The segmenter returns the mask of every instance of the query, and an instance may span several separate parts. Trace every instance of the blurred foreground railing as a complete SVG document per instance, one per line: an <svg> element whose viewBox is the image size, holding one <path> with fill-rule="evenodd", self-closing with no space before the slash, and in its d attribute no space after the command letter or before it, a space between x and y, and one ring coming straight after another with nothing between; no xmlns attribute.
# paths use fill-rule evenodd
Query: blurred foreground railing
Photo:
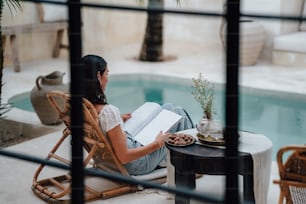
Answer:
<svg viewBox="0 0 306 204"><path fill-rule="evenodd" d="M116 181L122 181L127 183L140 185L161 190L202 201L214 203L240 203L238 180L238 138L239 92L238 88L239 70L239 19L243 17L262 18L270 20L282 20L297 21L306 20L306 17L294 16L283 16L267 15L245 14L240 13L240 0L227 0L227 13L202 12L198 11L177 10L154 8L145 8L126 6L120 6L105 4L81 3L80 0L68 0L68 3L51 1L23 0L36 3L47 3L68 6L69 14L69 34L70 56L71 85L72 129L72 162L70 166L31 156L16 153L0 149L0 155L36 163L43 164L71 171L72 179L72 187L71 202L74 204L84 204L84 175L90 175L102 177ZM107 9L140 12L153 12L166 14L189 15L193 15L201 17L210 17L225 18L227 23L226 68L226 111L225 130L227 139L226 144L225 158L226 164L226 176L225 199L197 193L195 191L177 188L172 188L149 182L140 181L128 177L112 174L105 172L83 169L83 158L82 139L83 133L82 126L83 122L82 113L82 97L84 94L83 79L83 75L79 62L82 56L82 49L81 26L82 19L80 11L82 7L87 7L101 9Z"/></svg>

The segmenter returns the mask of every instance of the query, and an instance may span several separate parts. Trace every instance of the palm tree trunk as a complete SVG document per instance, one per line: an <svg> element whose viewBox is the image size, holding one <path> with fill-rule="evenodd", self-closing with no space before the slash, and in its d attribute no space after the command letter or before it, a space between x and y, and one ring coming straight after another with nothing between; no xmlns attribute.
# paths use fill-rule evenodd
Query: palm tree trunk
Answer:
<svg viewBox="0 0 306 204"><path fill-rule="evenodd" d="M163 59L163 13L148 12L146 27L146 29L144 39L142 45L141 51L139 56L139 60L146 61L162 61ZM149 0L148 3L148 7L151 8L163 8L164 6L164 0Z"/></svg>

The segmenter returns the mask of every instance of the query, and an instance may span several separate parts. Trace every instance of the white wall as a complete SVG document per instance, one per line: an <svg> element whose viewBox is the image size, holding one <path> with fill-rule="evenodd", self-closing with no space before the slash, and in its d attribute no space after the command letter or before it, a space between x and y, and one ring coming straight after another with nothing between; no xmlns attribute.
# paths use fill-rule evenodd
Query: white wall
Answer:
<svg viewBox="0 0 306 204"><path fill-rule="evenodd" d="M145 28L146 18L146 13L112 10L84 8L82 12L83 18L83 43L84 53L95 52L107 52L116 48L125 46L131 44L136 44L136 49L140 48L142 41ZM204 49L211 49L211 45L220 46L220 31L221 18L213 17L182 16L171 14L166 14L164 20L165 49L178 52L200 51ZM45 33L35 33L37 34L23 35L19 43L20 51L20 57L22 61L49 58L51 54L53 43L55 39L55 34ZM171 9L186 9L222 13L223 0L181 0L181 3L178 7L175 0L165 0L165 7ZM12 17L6 6L4 12L2 26L5 26L28 23L34 23L38 21L38 16L34 3L24 2L22 11L17 11ZM243 0L241 3L241 8L244 13L250 12L260 14L272 14L279 15L281 8L281 0ZM280 34L280 22L273 20L268 20L256 19L263 24L267 33L265 48L261 58L271 58L271 49L273 36ZM83 0L86 2L123 4L133 6L139 6L138 0L90 0L92 1ZM67 56L64 51L62 56ZM6 57L10 53L5 52ZM135 49L135 54L139 51Z"/></svg>

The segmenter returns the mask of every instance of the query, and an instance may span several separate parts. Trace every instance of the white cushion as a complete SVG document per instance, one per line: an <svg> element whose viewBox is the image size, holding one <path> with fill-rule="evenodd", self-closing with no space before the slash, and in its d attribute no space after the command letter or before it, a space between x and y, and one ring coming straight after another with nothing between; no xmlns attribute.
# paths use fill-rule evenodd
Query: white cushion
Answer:
<svg viewBox="0 0 306 204"><path fill-rule="evenodd" d="M288 34L279 36L274 38L274 50L291 51L296 52L300 52L305 53L306 51L306 32L296 32L294 33Z"/></svg>
<svg viewBox="0 0 306 204"><path fill-rule="evenodd" d="M68 8L66 5L62 5L50 4L42 3L43 13L44 13L43 18L42 20L45 22L59 21L63 21L68 20ZM67 2L67 0L53 0L51 1Z"/></svg>
<svg viewBox="0 0 306 204"><path fill-rule="evenodd" d="M300 30L302 31L306 31L306 20L303 20L300 26ZM306 18L306 0L304 0L304 7L303 8L302 17Z"/></svg>

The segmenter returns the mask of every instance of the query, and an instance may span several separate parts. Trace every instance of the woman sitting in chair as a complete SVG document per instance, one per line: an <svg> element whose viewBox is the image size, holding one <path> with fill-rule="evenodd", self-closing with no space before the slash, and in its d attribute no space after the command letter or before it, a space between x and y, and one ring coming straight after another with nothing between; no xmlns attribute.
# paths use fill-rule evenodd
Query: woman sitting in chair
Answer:
<svg viewBox="0 0 306 204"><path fill-rule="evenodd" d="M128 135L122 128L122 124L131 117L131 114L120 114L119 108L107 103L106 97L104 93L108 82L108 72L109 72L106 61L102 57L95 55L87 55L82 58L81 61L85 68L85 86L86 92L85 96L95 107L98 112L102 132L107 136L110 141L115 153L118 158L125 166L128 172L132 175L138 175L150 173L164 162L166 157L166 149L164 146L164 138L166 134L161 131L156 137L155 141L147 145L142 145L133 139L133 135ZM182 108L167 104L162 107L182 115L182 120L168 132L175 132L186 129L193 128L194 126L192 121L185 110Z"/></svg>

